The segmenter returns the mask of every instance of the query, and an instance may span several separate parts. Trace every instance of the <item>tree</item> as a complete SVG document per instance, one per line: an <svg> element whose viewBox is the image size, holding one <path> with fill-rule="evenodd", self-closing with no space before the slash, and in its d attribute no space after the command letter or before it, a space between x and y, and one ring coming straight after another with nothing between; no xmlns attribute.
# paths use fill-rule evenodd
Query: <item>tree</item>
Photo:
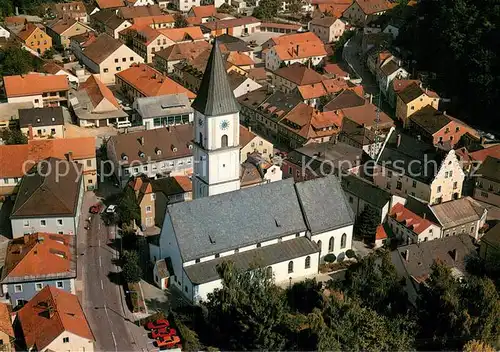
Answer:
<svg viewBox="0 0 500 352"><path fill-rule="evenodd" d="M235 8L231 5L225 2L217 9L217 12L229 14L232 14L235 10Z"/></svg>
<svg viewBox="0 0 500 352"><path fill-rule="evenodd" d="M258 7L255 8L252 15L257 18L261 19L262 20L273 20L273 18L277 15L280 8L281 4L282 3L277 0L261 0Z"/></svg>
<svg viewBox="0 0 500 352"><path fill-rule="evenodd" d="M289 305L291 309L306 314L313 311L314 308L321 308L323 300L321 291L322 287L322 284L315 281L315 279L308 279L296 283L286 291L287 300Z"/></svg>
<svg viewBox="0 0 500 352"><path fill-rule="evenodd" d="M454 278L449 268L441 264L434 263L430 276L425 285L421 285L419 298L417 302L418 318L421 329L419 338L426 343L421 347L427 349L456 350L460 349L472 338L479 339L484 342L490 344L495 348L500 347L500 296L493 282L489 278L472 276L464 278L462 282Z"/></svg>
<svg viewBox="0 0 500 352"><path fill-rule="evenodd" d="M303 0L290 0L288 3L288 12L292 14L298 14L302 12L302 7L304 3Z"/></svg>
<svg viewBox="0 0 500 352"><path fill-rule="evenodd" d="M374 207L367 205L360 215L360 216L356 225L356 230L359 235L366 239L371 240L373 243L375 239L376 228L380 223L380 219Z"/></svg>
<svg viewBox="0 0 500 352"><path fill-rule="evenodd" d="M401 314L405 315L409 307L403 281L399 279L398 275L388 252L378 255L373 254L365 257L357 263L350 266L346 272L345 280L333 286L344 292L348 297L358 299L362 302L362 305L375 310L380 314L391 316Z"/></svg>
<svg viewBox="0 0 500 352"><path fill-rule="evenodd" d="M466 352L495 352L495 349L491 346L481 341L476 340L472 340L468 342L464 345L463 351Z"/></svg>
<svg viewBox="0 0 500 352"><path fill-rule="evenodd" d="M174 16L174 20L175 20L174 24L175 28L184 28L188 26L188 23L186 19L182 14L178 13L177 12Z"/></svg>
<svg viewBox="0 0 500 352"><path fill-rule="evenodd" d="M202 303L207 313L207 325L213 329L211 336L219 338L215 345L224 349L235 350L279 350L284 348L287 339L283 333L285 323L286 301L283 290L274 285L273 279L268 274L266 268L257 268L244 272L237 270L231 262L224 262L217 266L218 273L222 280L222 287L209 294L207 301Z"/></svg>
<svg viewBox="0 0 500 352"><path fill-rule="evenodd" d="M140 281L142 274L142 270L139 264L139 257L136 251L125 251L122 259L123 263L122 269L122 273L124 280L128 283L135 283Z"/></svg>
<svg viewBox="0 0 500 352"><path fill-rule="evenodd" d="M346 251L346 254L347 258L351 259L356 257L356 256L355 252L351 249L350 249Z"/></svg>
<svg viewBox="0 0 500 352"><path fill-rule="evenodd" d="M336 256L332 253L330 253L326 255L325 254L324 261L328 263L332 263L335 262L336 258Z"/></svg>
<svg viewBox="0 0 500 352"><path fill-rule="evenodd" d="M7 128L2 131L2 135L1 136L4 143L8 145L19 144L26 144L28 143L28 139L26 135L22 133L20 129L16 128Z"/></svg>
<svg viewBox="0 0 500 352"><path fill-rule="evenodd" d="M117 211L118 216L122 223L130 225L134 221L141 221L141 215L139 206L137 203L136 196L133 189L130 187L126 187L123 192L118 202Z"/></svg>
<svg viewBox="0 0 500 352"><path fill-rule="evenodd" d="M18 75L25 74L29 72L34 71L40 67L38 59L36 58L26 50L18 46L13 45L7 47L0 50L0 72L3 76L12 75Z"/></svg>

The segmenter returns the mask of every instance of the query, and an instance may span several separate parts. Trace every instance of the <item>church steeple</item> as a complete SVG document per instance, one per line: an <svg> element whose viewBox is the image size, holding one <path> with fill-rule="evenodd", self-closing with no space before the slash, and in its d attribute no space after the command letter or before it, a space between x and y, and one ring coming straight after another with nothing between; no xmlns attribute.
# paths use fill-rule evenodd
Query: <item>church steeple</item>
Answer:
<svg viewBox="0 0 500 352"><path fill-rule="evenodd" d="M239 112L239 106L234 96L234 94L229 84L226 70L220 49L215 37L214 42L207 64L197 96L192 104L192 108L206 116L217 116L235 113Z"/></svg>

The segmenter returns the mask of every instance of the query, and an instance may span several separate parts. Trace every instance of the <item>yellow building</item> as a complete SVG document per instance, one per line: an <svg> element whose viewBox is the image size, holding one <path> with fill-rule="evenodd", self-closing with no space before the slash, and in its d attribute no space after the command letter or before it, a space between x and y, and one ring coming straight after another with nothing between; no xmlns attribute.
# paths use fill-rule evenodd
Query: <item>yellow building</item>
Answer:
<svg viewBox="0 0 500 352"><path fill-rule="evenodd" d="M25 45L30 49L37 52L39 54L43 54L47 50L52 48L52 38L46 33L41 29L32 23L28 23L17 35L17 38Z"/></svg>
<svg viewBox="0 0 500 352"><path fill-rule="evenodd" d="M423 90L416 82L409 85L409 86L397 93L396 104L396 116L403 124L406 128L408 125L409 117L416 112L429 105L436 109L438 109L440 97L434 92L427 89Z"/></svg>
<svg viewBox="0 0 500 352"><path fill-rule="evenodd" d="M270 161L270 157L273 153L273 144L261 137L251 131L251 129L240 125L240 161L243 162L246 160L248 155L256 151L262 155L267 161Z"/></svg>

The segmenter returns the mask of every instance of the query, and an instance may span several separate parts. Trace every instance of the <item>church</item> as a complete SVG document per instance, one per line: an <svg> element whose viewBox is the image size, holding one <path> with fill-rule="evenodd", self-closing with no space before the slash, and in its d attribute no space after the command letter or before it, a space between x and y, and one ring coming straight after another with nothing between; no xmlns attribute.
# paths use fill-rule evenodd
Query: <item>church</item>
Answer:
<svg viewBox="0 0 500 352"><path fill-rule="evenodd" d="M289 179L249 188L240 189L239 107L230 88L219 47L214 43L198 94L192 105L195 111L194 148L193 201L168 205L158 244L150 244L151 260L155 263L154 276L158 283L159 265L163 263L162 273L168 272L169 286L176 285L190 302L196 303L207 298L208 293L221 286L221 281L216 271L217 265L224 261L231 261L239 269L246 270L256 265L266 268L278 284L314 276L325 255L332 252L338 259L344 257L347 250L351 248L354 219L354 215L337 178L332 176L296 183Z"/></svg>

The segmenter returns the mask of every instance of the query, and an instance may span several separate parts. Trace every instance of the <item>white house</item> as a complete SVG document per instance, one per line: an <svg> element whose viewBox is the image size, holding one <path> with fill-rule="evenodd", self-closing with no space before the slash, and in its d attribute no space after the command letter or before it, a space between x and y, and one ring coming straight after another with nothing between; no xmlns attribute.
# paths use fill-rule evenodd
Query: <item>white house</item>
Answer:
<svg viewBox="0 0 500 352"><path fill-rule="evenodd" d="M83 165L77 163L50 157L52 158L41 161L22 178L10 218L13 238L37 232L76 235L80 216L84 190L82 174ZM61 170L61 173L47 171L49 170ZM68 170L67 175L62 174L62 170Z"/></svg>
<svg viewBox="0 0 500 352"><path fill-rule="evenodd" d="M107 34L101 34L93 43L89 45L80 52L80 55L75 55L80 57L81 62L93 73L98 74L100 81L107 85L115 83L115 73L128 69L133 63L143 63L144 59L135 52L120 41L111 37Z"/></svg>
<svg viewBox="0 0 500 352"><path fill-rule="evenodd" d="M285 44L275 45L265 52L265 64L267 69L273 71L278 69L283 65L290 65L296 62L313 66L318 66L327 55L324 45L321 43L302 43L298 44Z"/></svg>
<svg viewBox="0 0 500 352"><path fill-rule="evenodd" d="M230 85L233 91L235 98L237 98L248 93L258 89L262 87L261 85L250 78L246 76L242 75L234 70L228 74L228 76Z"/></svg>
<svg viewBox="0 0 500 352"><path fill-rule="evenodd" d="M338 258L342 258L351 247L354 215L335 176L320 178L296 184L291 179L273 182L264 185L240 189L239 109L228 82L222 57L218 46L214 46L197 96L192 106L195 110L194 159L200 161L194 164L193 189L193 201L168 205L158 245L150 244L150 253L153 263L165 258L171 269L169 286L174 285L180 289L188 300L195 303L205 299L209 293L222 285L216 270L217 265L225 260L231 261L238 269L247 270L254 264L265 267L278 284L300 279L317 274L320 261L327 253L332 253Z"/></svg>
<svg viewBox="0 0 500 352"><path fill-rule="evenodd" d="M159 96L138 98L134 101L133 105L136 120L140 120L147 130L188 123L192 123L194 118L194 114L188 97L184 94L173 94L171 95L163 95Z"/></svg>

